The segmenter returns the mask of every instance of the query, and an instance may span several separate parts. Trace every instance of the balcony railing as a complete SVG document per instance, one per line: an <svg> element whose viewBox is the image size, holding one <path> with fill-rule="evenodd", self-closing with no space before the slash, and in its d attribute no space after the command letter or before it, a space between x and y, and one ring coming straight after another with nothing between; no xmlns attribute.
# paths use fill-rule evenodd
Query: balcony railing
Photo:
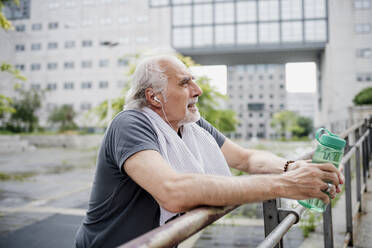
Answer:
<svg viewBox="0 0 372 248"><path fill-rule="evenodd" d="M340 136L346 140L345 154L341 163L344 167L345 181L345 192L346 206L345 210L346 224L345 247L353 245L353 222L355 216L362 212L363 193L367 191L367 178L370 177L370 165L372 145L372 115L369 120L356 124L341 134ZM129 248L146 247L150 248L161 247L173 247L238 207L239 206L228 206L226 207L203 207L195 209L170 222L151 231L127 243L120 246L120 248ZM306 209L299 205L293 209L286 209L280 208L280 199L274 199L263 202L263 207L265 238L258 247L262 248L273 247L284 247L282 240L284 236L292 226L300 220L302 214ZM332 219L332 207L329 203L323 215L324 247L334 247ZM357 211L352 213L351 184L351 159L355 154L355 162L356 188L357 203L356 207ZM311 159L312 152L297 159Z"/></svg>

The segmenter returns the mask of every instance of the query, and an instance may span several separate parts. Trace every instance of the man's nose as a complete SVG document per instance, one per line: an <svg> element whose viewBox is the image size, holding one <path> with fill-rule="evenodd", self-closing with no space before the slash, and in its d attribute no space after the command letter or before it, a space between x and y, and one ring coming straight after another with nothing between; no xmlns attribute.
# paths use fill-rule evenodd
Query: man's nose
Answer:
<svg viewBox="0 0 372 248"><path fill-rule="evenodd" d="M192 97L200 97L198 96L202 95L203 91L202 90L197 83L193 82L192 84L193 88L192 86L192 92L191 90Z"/></svg>

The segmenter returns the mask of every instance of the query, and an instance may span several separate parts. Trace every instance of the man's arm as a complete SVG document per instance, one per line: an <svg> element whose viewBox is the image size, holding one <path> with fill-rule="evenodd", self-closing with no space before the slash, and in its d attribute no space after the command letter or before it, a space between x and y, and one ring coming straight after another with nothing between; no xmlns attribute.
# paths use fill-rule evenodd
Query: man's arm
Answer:
<svg viewBox="0 0 372 248"><path fill-rule="evenodd" d="M246 149L236 144L227 138L221 148L223 154L229 166L236 169L252 174L277 174L282 173L286 160L273 154L269 152L257 150L250 149ZM298 167L298 163L291 166L293 168Z"/></svg>
<svg viewBox="0 0 372 248"><path fill-rule="evenodd" d="M318 198L328 203L329 199L327 195L320 190L325 190L328 186L324 181L330 181L337 185L339 184L338 171L332 164L321 164L295 170L279 175L264 175L233 177L197 174L186 174L178 173L172 169L157 151L150 150L146 150L137 153L127 159L123 166L126 172L132 179L153 196L162 207L171 212L184 212L200 205L220 206L235 205L251 202L258 202L279 197L283 197L297 199Z"/></svg>

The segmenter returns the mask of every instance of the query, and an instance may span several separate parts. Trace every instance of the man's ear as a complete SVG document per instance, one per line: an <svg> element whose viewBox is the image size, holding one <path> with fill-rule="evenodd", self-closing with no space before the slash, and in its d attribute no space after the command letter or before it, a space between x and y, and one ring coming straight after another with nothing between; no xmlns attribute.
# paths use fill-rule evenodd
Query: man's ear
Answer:
<svg viewBox="0 0 372 248"><path fill-rule="evenodd" d="M146 100L149 105L157 108L161 107L161 102L159 100L155 100L157 99L154 93L152 88L148 88L146 89L145 90L145 94Z"/></svg>

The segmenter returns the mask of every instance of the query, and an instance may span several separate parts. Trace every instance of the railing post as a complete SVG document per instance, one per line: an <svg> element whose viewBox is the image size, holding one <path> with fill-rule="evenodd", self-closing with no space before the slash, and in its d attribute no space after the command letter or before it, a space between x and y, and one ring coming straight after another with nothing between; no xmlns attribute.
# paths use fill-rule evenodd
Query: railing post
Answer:
<svg viewBox="0 0 372 248"><path fill-rule="evenodd" d="M350 159L345 163L344 167L345 175L345 191L346 199L345 197L346 202L345 207L346 205L346 233L349 233L350 237L348 244L349 246L353 246L353 233L352 212L352 207L351 186L351 178L350 163ZM346 141L345 154L350 150L349 141L349 137L346 137Z"/></svg>
<svg viewBox="0 0 372 248"><path fill-rule="evenodd" d="M362 208L361 185L361 177L360 152L360 147L354 147L356 148L355 157L355 161L356 179L356 192L357 200L359 203L359 205L358 212L362 212ZM355 143L356 143L359 141L360 137L360 129L359 127L354 131Z"/></svg>
<svg viewBox="0 0 372 248"><path fill-rule="evenodd" d="M366 143L366 139L364 139L361 146L362 152L363 177L364 191L365 192L369 191L368 190L367 186L368 167L367 164L368 162L366 156L366 149L367 145ZM366 123L363 123L362 126L362 134L363 136L366 130L367 130Z"/></svg>
<svg viewBox="0 0 372 248"><path fill-rule="evenodd" d="M328 248L332 248L334 247L333 232L332 213L332 207L330 202L327 207L325 211L324 213L323 211L323 224L324 242L324 247Z"/></svg>
<svg viewBox="0 0 372 248"><path fill-rule="evenodd" d="M277 203L277 199L273 199L272 200L264 201L263 204L264 226L265 236L266 238L276 227L279 223L279 217ZM275 246L275 248L282 248L283 246L282 241L281 239L280 243Z"/></svg>
<svg viewBox="0 0 372 248"><path fill-rule="evenodd" d="M370 156L369 152L370 154L371 147L370 149L369 135L368 135L365 140L366 142L366 162L367 172L367 176L370 177L369 164ZM365 119L365 123L366 129L365 131L370 130L369 120Z"/></svg>

